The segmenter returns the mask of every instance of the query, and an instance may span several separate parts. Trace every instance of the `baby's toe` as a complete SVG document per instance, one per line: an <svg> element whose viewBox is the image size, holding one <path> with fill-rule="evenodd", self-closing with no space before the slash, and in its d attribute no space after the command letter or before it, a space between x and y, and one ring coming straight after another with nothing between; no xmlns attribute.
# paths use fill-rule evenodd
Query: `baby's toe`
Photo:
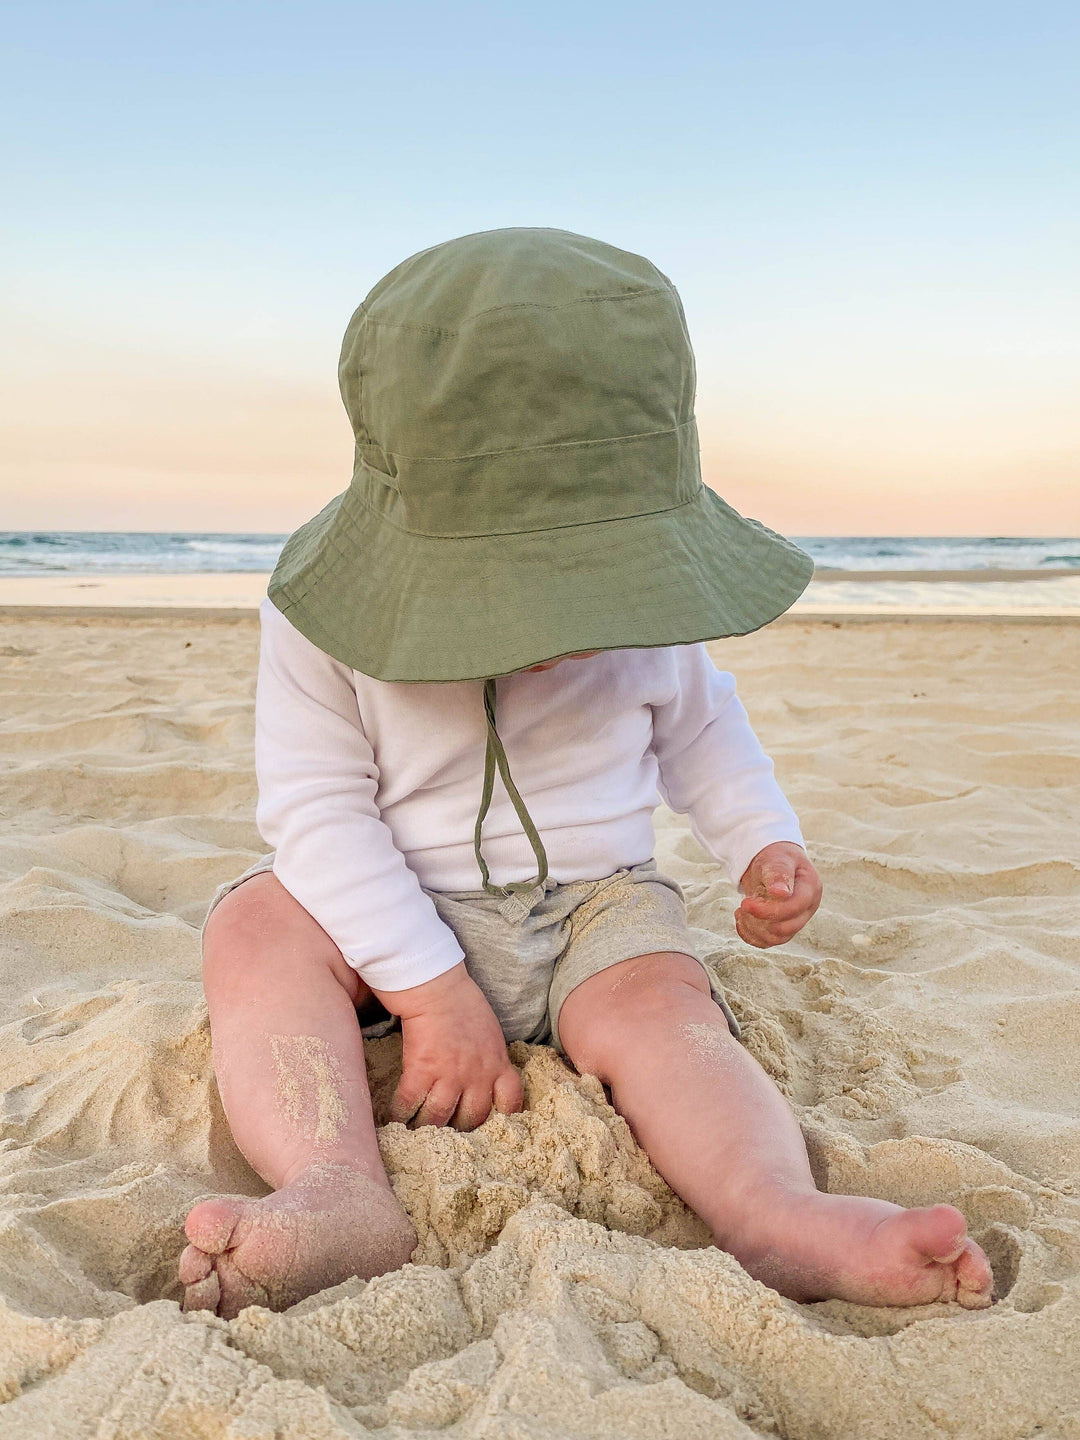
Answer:
<svg viewBox="0 0 1080 1440"><path fill-rule="evenodd" d="M212 1270L205 1278L195 1283L187 1284L182 1308L185 1312L202 1311L217 1313L221 1298L220 1284L216 1272Z"/></svg>
<svg viewBox="0 0 1080 1440"><path fill-rule="evenodd" d="M244 1308L254 1305L270 1308L271 1303L268 1291L241 1270L229 1255L217 1257L215 1264L215 1274L220 1287L220 1297L216 1312L224 1319L234 1319Z"/></svg>
<svg viewBox="0 0 1080 1440"><path fill-rule="evenodd" d="M211 1273L213 1266L212 1258L204 1251L193 1245L188 1245L181 1254L178 1264L179 1280L185 1285L192 1285L201 1282Z"/></svg>
<svg viewBox="0 0 1080 1440"><path fill-rule="evenodd" d="M189 1212L185 1224L185 1232L192 1245L211 1255L219 1255L234 1243L234 1231L245 1210L250 1203L238 1198L225 1197L209 1200L197 1205Z"/></svg>
<svg viewBox="0 0 1080 1440"><path fill-rule="evenodd" d="M955 1267L958 1285L956 1298L963 1307L972 1309L985 1308L993 1303L994 1278L987 1256L973 1240L968 1239Z"/></svg>
<svg viewBox="0 0 1080 1440"><path fill-rule="evenodd" d="M959 1210L947 1204L937 1204L930 1206L907 1209L901 1214L888 1217L882 1228L888 1227L894 1235L901 1236L907 1245L911 1259L927 1267L934 1264L949 1265L963 1253L967 1240L965 1218Z"/></svg>

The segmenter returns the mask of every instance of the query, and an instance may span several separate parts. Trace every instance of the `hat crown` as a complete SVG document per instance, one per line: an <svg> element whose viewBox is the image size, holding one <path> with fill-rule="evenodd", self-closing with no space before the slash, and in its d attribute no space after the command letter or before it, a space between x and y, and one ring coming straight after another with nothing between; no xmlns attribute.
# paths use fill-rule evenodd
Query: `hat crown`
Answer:
<svg viewBox="0 0 1080 1440"><path fill-rule="evenodd" d="M509 228L463 236L410 256L376 284L350 320L342 348L338 379L357 443L353 485L367 505L413 533L437 535L510 533L654 512L691 500L700 484L693 413L695 363L679 297L667 277L641 256L571 232L542 228Z"/></svg>

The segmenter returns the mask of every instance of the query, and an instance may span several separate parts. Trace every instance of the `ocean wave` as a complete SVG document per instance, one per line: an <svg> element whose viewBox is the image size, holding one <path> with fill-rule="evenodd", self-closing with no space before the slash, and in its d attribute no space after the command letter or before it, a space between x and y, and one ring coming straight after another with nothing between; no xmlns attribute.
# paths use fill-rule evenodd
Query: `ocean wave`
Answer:
<svg viewBox="0 0 1080 1440"><path fill-rule="evenodd" d="M8 575L119 574L222 573L272 569L286 536L282 535L250 534L197 534L173 532L0 532L0 574Z"/></svg>
<svg viewBox="0 0 1080 1440"><path fill-rule="evenodd" d="M809 537L797 541L812 557L819 568L862 570L896 570L959 571L1003 569L1080 568L1080 554L1069 553L1078 542L1072 539L1015 537Z"/></svg>
<svg viewBox="0 0 1080 1440"><path fill-rule="evenodd" d="M233 554L246 549L277 553L280 549L280 541L269 541L262 537L230 537L229 540L211 540L193 539L187 542L188 548L193 552L212 554Z"/></svg>

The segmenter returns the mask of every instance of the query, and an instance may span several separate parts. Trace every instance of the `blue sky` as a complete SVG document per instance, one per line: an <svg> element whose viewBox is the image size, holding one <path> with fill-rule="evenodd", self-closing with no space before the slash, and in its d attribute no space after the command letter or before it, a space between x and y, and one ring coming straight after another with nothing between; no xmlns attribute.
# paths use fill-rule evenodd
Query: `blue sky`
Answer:
<svg viewBox="0 0 1080 1440"><path fill-rule="evenodd" d="M791 532L1074 533L1080 526L1076 393L1080 360L1078 114L1080 11L1069 5L629 5L225 4L48 4L10 9L6 18L2 158L8 215L3 306L10 413L1 418L0 525L43 524L59 504L73 524L154 528L191 516L191 528L291 528L347 483L349 438L334 386L337 351L348 315L378 277L411 252L460 233L503 225L559 225L647 254L680 288L699 360L699 410L707 479L737 506Z"/></svg>

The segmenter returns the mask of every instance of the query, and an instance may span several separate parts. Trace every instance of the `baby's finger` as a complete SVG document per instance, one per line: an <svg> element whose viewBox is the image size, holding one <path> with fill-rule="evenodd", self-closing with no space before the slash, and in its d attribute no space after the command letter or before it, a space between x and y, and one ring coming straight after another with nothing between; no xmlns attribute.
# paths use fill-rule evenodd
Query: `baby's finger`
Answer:
<svg viewBox="0 0 1080 1440"><path fill-rule="evenodd" d="M760 886L755 892L755 898L762 898L772 901L783 901L791 897L794 887L794 875L781 875L764 878Z"/></svg>
<svg viewBox="0 0 1080 1440"><path fill-rule="evenodd" d="M761 922L770 923L802 912L805 908L805 904L789 899L783 902L776 900L765 900L758 897L746 897L740 902L739 911L745 916Z"/></svg>
<svg viewBox="0 0 1080 1440"><path fill-rule="evenodd" d="M809 916L799 916L788 920L776 922L765 928L773 944L784 943L795 936L803 927Z"/></svg>
<svg viewBox="0 0 1080 1440"><path fill-rule="evenodd" d="M443 1126L447 1124L457 1109L461 1096L460 1085L437 1081L425 1099L413 1122L414 1128L426 1125Z"/></svg>
<svg viewBox="0 0 1080 1440"><path fill-rule="evenodd" d="M406 1069L401 1076L390 1105L390 1121L400 1123L408 1123L422 1106L433 1083L433 1078L420 1072L411 1072Z"/></svg>
<svg viewBox="0 0 1080 1440"><path fill-rule="evenodd" d="M736 913L736 929L741 939L758 948L769 948L784 943L800 930L808 917L797 917L783 922L767 923L741 917Z"/></svg>
<svg viewBox="0 0 1080 1440"><path fill-rule="evenodd" d="M752 893L763 898L773 898L782 899L791 895L795 887L796 861L791 855L774 855L761 863L752 888Z"/></svg>
<svg viewBox="0 0 1080 1440"><path fill-rule="evenodd" d="M481 1087L466 1090L462 1095L450 1122L454 1129L461 1131L472 1131L487 1119L492 1110L492 1097L490 1089Z"/></svg>
<svg viewBox="0 0 1080 1440"><path fill-rule="evenodd" d="M785 898L765 898L758 895L747 895L742 900L740 906L746 913L762 919L773 920L786 920L816 907L816 883L805 871L797 875L793 892Z"/></svg>
<svg viewBox="0 0 1080 1440"><path fill-rule="evenodd" d="M767 948L770 942L764 937L764 927L759 923L736 912L735 921L737 934L745 942L759 948Z"/></svg>
<svg viewBox="0 0 1080 1440"><path fill-rule="evenodd" d="M773 920L763 921L744 916L741 922L749 934L769 945L782 943L791 938L802 929L810 917L808 912L785 920Z"/></svg>
<svg viewBox="0 0 1080 1440"><path fill-rule="evenodd" d="M523 1088L521 1078L517 1070L510 1066L495 1079L493 1090L494 1108L504 1114L518 1113L523 1107Z"/></svg>

